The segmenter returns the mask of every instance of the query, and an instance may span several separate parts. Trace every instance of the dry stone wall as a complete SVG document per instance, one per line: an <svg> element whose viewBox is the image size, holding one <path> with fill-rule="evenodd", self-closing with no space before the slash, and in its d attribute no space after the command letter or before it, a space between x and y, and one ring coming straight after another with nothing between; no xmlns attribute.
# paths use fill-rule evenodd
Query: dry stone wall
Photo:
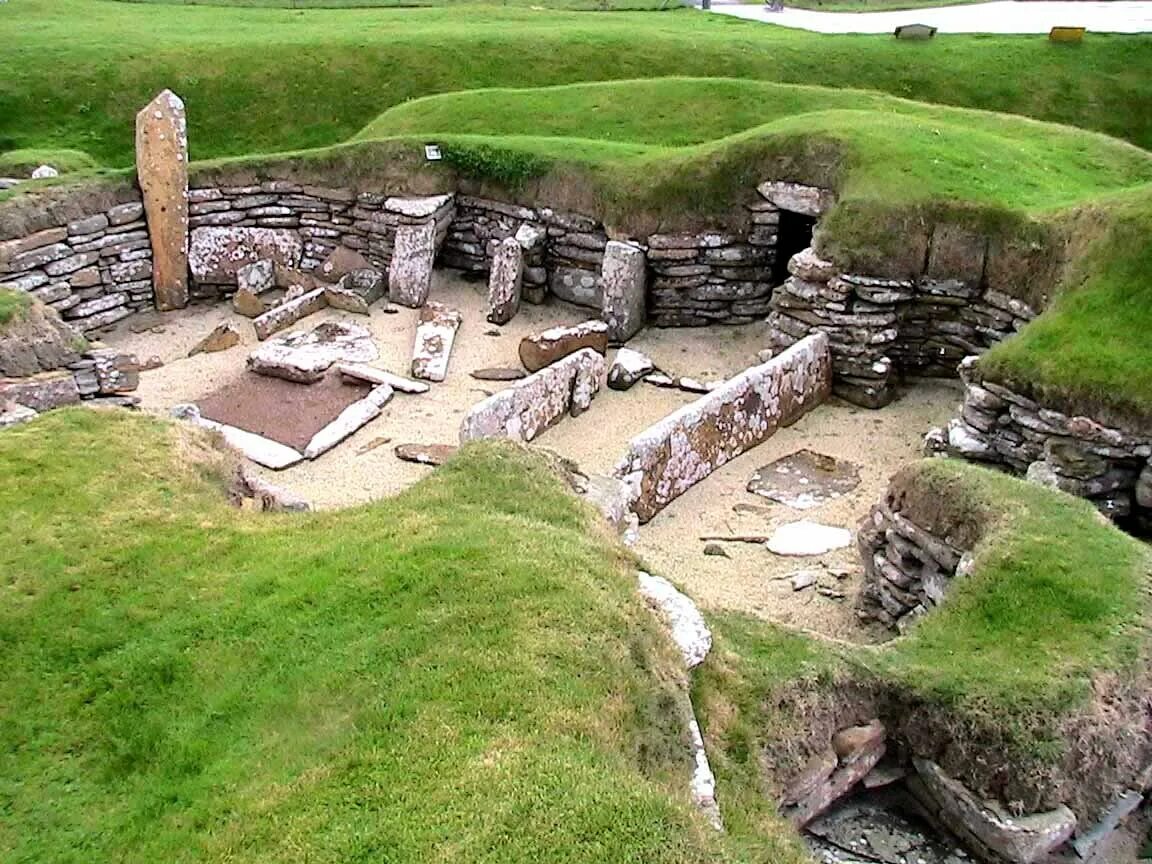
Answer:
<svg viewBox="0 0 1152 864"><path fill-rule="evenodd" d="M1137 435L1105 425L1085 416L1070 416L1044 406L993 381L984 380L973 355L959 365L965 392L960 414L945 429L928 434L928 449L993 466L1092 501L1108 517L1133 520L1142 531L1152 527L1152 437Z"/></svg>
<svg viewBox="0 0 1152 864"><path fill-rule="evenodd" d="M0 287L28 292L56 310L67 321L83 331L89 332L111 324L152 305L152 254L142 203L138 200L131 200L21 237L0 242Z"/></svg>

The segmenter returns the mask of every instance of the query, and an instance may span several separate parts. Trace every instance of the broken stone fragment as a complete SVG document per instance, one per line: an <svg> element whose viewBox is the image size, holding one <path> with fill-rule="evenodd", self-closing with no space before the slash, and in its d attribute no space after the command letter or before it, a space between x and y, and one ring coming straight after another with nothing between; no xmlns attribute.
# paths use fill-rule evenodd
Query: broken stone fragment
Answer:
<svg viewBox="0 0 1152 864"><path fill-rule="evenodd" d="M54 167L43 163L32 171L30 178L34 180L54 178L59 176L59 171Z"/></svg>
<svg viewBox="0 0 1152 864"><path fill-rule="evenodd" d="M373 268L362 268L350 272L341 277L338 285L325 287L325 296L329 306L353 313L366 315L370 314L370 306L385 296L386 291L385 278L383 274Z"/></svg>
<svg viewBox="0 0 1152 864"><path fill-rule="evenodd" d="M531 372L535 372L560 359L584 348L590 348L602 355L606 354L608 343L608 324L599 320L592 320L568 327L555 327L538 334L526 337L521 342L519 348L519 356L524 367Z"/></svg>
<svg viewBox="0 0 1152 864"><path fill-rule="evenodd" d="M332 365L341 361L353 363L375 360L379 353L370 331L359 325L336 321L323 323L310 330L296 330L270 339L251 353L247 361L247 368L255 373L300 383L312 383L320 380Z"/></svg>
<svg viewBox="0 0 1152 864"><path fill-rule="evenodd" d="M12 401L0 404L0 429L21 424L29 421L38 416L38 412L33 409Z"/></svg>
<svg viewBox="0 0 1152 864"><path fill-rule="evenodd" d="M519 380L527 377L527 373L522 369L506 367L490 367L472 371L469 375L477 380L500 381L508 381Z"/></svg>
<svg viewBox="0 0 1152 864"><path fill-rule="evenodd" d="M527 442L532 440L568 413L574 417L586 410L601 385L604 374L605 359L592 349L582 349L490 396L470 409L462 422L460 434L461 443L479 439L499 437Z"/></svg>
<svg viewBox="0 0 1152 864"><path fill-rule="evenodd" d="M240 344L242 336L239 330L232 322L225 322L218 325L207 335L196 344L189 352L187 356L191 357L203 353L212 353L226 350Z"/></svg>
<svg viewBox="0 0 1152 864"><path fill-rule="evenodd" d="M767 549L777 555L798 557L819 555L849 546L851 542L851 532L846 529L825 525L804 520L778 526L766 544Z"/></svg>
<svg viewBox="0 0 1152 864"><path fill-rule="evenodd" d="M352 363L340 363L336 368L340 374L355 381L361 381L376 385L386 384L392 387L395 391L407 394L420 394L427 393L430 388L428 384L391 373L374 367Z"/></svg>
<svg viewBox="0 0 1152 864"><path fill-rule="evenodd" d="M834 203L834 193L829 190L786 181L766 181L758 186L757 190L762 197L780 209L812 217L819 217Z"/></svg>
<svg viewBox="0 0 1152 864"><path fill-rule="evenodd" d="M411 370L413 377L441 383L445 378L455 337L463 318L459 311L434 302L430 302L421 309L415 337Z"/></svg>
<svg viewBox="0 0 1152 864"><path fill-rule="evenodd" d="M647 259L643 249L633 244L612 240L607 242L604 253L600 280L603 318L608 326L608 340L615 344L626 343L645 325L647 288Z"/></svg>
<svg viewBox="0 0 1152 864"><path fill-rule="evenodd" d="M306 459L313 460L327 452L381 414L385 405L393 398L394 392L390 386L382 384L370 391L368 395L345 408L338 417L316 433L309 442L303 454Z"/></svg>
<svg viewBox="0 0 1152 864"><path fill-rule="evenodd" d="M836 767L823 781L817 782L818 774L814 769L805 786L811 789L804 797L797 797L793 805L785 802L784 814L799 827L805 826L846 794L869 774L886 753L886 732L880 721L875 720L865 726L842 730L833 736L832 752L836 760ZM816 766L810 762L810 770Z"/></svg>
<svg viewBox="0 0 1152 864"><path fill-rule="evenodd" d="M817 753L808 760L801 772L786 785L781 796L781 805L795 805L807 798L821 788L831 776L839 764L838 756L830 747Z"/></svg>
<svg viewBox="0 0 1152 864"><path fill-rule="evenodd" d="M795 254L788 262L788 271L797 278L811 283L827 283L836 273L836 266L830 261L822 259L818 256L813 248L808 247Z"/></svg>
<svg viewBox="0 0 1152 864"><path fill-rule="evenodd" d="M704 556L711 556L729 558L730 556L724 547L718 543L712 542L705 544L703 551Z"/></svg>
<svg viewBox="0 0 1152 864"><path fill-rule="evenodd" d="M459 450L456 445L407 443L396 446L394 450L396 456L403 461L433 466L440 466L449 459Z"/></svg>
<svg viewBox="0 0 1152 864"><path fill-rule="evenodd" d="M338 283L348 274L358 270L372 270L372 265L360 253L345 246L337 246L329 256L321 263L316 272L319 277L330 283Z"/></svg>
<svg viewBox="0 0 1152 864"><path fill-rule="evenodd" d="M644 382L664 389L676 389L691 393L702 394L711 392L725 383L721 381L705 382L685 376L673 377L658 371L644 377Z"/></svg>
<svg viewBox="0 0 1152 864"><path fill-rule="evenodd" d="M276 288L275 273L275 262L269 259L263 259L239 268L236 273L238 291L245 291L255 295L259 295Z"/></svg>
<svg viewBox="0 0 1152 864"><path fill-rule="evenodd" d="M231 304L233 311L246 318L256 318L273 308L273 305L257 295L246 289L239 289L232 295Z"/></svg>
<svg viewBox="0 0 1152 864"><path fill-rule="evenodd" d="M671 636L680 651L687 669L693 669L705 660L712 646L712 635L696 604L667 580L641 571L637 573L639 592L652 607L659 611L669 626Z"/></svg>
<svg viewBox="0 0 1152 864"><path fill-rule="evenodd" d="M235 492L244 497L253 499L262 512L307 512L312 508L308 502L285 489L269 482L241 466L238 471Z"/></svg>
<svg viewBox="0 0 1152 864"><path fill-rule="evenodd" d="M788 577L793 591L797 592L813 586L817 583L819 575L818 571L810 570L796 571Z"/></svg>
<svg viewBox="0 0 1152 864"><path fill-rule="evenodd" d="M649 357L637 351L627 348L620 348L616 353L608 375L608 387L614 390L626 391L655 370L655 365Z"/></svg>
<svg viewBox="0 0 1152 864"><path fill-rule="evenodd" d="M258 339L262 341L267 339L272 335L290 326L305 317L321 310L327 306L324 289L317 288L298 297L283 303L254 319L253 324Z"/></svg>
<svg viewBox="0 0 1152 864"><path fill-rule="evenodd" d="M511 320L519 310L523 277L523 249L515 238L509 237L499 243L494 254L489 277L488 290L488 307L487 320L491 323L501 325Z"/></svg>
<svg viewBox="0 0 1152 864"><path fill-rule="evenodd" d="M415 308L423 306L428 299L436 250L436 223L429 221L419 225L401 224L398 229L389 271L389 291L391 300L399 305Z"/></svg>
<svg viewBox="0 0 1152 864"><path fill-rule="evenodd" d="M163 90L136 117L136 173L142 193L152 254L152 279L156 308L162 311L184 308L188 303L189 239L188 178L188 147L185 109L183 101L169 90Z"/></svg>

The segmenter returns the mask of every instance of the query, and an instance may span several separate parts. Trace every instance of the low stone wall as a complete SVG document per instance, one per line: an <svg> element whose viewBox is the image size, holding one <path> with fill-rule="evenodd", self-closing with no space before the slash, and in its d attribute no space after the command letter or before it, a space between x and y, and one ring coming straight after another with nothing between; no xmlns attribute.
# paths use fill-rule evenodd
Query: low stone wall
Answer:
<svg viewBox="0 0 1152 864"><path fill-rule="evenodd" d="M614 475L630 486L631 505L641 522L648 522L671 501L735 457L770 437L779 427L788 426L828 397L832 379L828 337L818 332L765 363L749 368L698 400L670 414L632 440Z"/></svg>
<svg viewBox="0 0 1152 864"><path fill-rule="evenodd" d="M1047 486L1089 499L1105 514L1114 518L1132 517L1145 529L1152 524L1152 437L1135 435L1082 416L1070 416L1053 410L996 383L982 379L974 356L960 363L960 375L966 389L960 415L949 423L947 430L929 433L928 445L931 450L998 467Z"/></svg>
<svg viewBox="0 0 1152 864"><path fill-rule="evenodd" d="M899 374L952 377L957 363L965 356L979 353L1019 330L1037 314L1026 303L980 284L979 276L968 280L925 275L916 280L895 280L843 273L809 248L789 260L790 278L773 293L769 319L774 347L787 347L815 330L829 334L835 375L834 392L854 403L877 408L891 401ZM930 268L925 273L942 271Z"/></svg>
<svg viewBox="0 0 1152 864"><path fill-rule="evenodd" d="M96 211L23 237L0 242L0 287L29 292L58 311L66 321L87 332L116 322L152 305L152 252L141 202L134 200Z"/></svg>
<svg viewBox="0 0 1152 864"><path fill-rule="evenodd" d="M944 601L952 578L971 572L971 559L968 550L960 550L946 539L936 537L894 508L895 502L882 501L862 521L857 532L857 544L864 568L865 582L857 606L858 613L863 620L875 621L903 632L917 619Z"/></svg>

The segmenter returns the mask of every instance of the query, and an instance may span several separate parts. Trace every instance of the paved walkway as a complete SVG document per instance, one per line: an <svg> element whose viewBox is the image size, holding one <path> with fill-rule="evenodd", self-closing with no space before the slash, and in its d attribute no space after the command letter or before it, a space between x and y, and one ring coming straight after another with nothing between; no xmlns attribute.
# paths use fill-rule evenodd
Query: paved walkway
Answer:
<svg viewBox="0 0 1152 864"><path fill-rule="evenodd" d="M713 2L712 12L823 33L891 33L898 25L918 23L934 26L943 33L1045 34L1054 26L1083 26L1094 32L1127 33L1152 32L1152 0L1112 0L1108 2L1078 2L1071 0L1030 0L1025 2L999 1L988 3L898 11L862 12L826 12L787 8L777 12L768 11L764 5Z"/></svg>

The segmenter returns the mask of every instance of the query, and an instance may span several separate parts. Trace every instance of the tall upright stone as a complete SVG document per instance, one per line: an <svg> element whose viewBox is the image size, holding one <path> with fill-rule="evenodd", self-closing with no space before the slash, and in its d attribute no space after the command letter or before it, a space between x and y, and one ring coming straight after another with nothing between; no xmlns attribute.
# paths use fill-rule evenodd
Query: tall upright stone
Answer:
<svg viewBox="0 0 1152 864"><path fill-rule="evenodd" d="M430 291L433 266L436 253L436 241L437 227L435 222L430 220L416 225L403 224L398 227L389 274L389 288L391 300L399 305L415 308L423 306L427 300Z"/></svg>
<svg viewBox="0 0 1152 864"><path fill-rule="evenodd" d="M636 245L618 241L609 241L606 246L602 264L601 282L602 302L602 318L608 325L608 338L611 343L624 344L642 328L645 322L647 285L646 270L647 261L644 251Z"/></svg>
<svg viewBox="0 0 1152 864"><path fill-rule="evenodd" d="M502 325L511 320L519 310L522 290L523 264L523 249L515 238L509 237L497 245L493 258L489 281L487 320L491 323Z"/></svg>
<svg viewBox="0 0 1152 864"><path fill-rule="evenodd" d="M185 107L181 99L169 90L165 90L138 113L136 124L136 161L138 180L142 191L153 255L153 283L156 309L163 311L184 308L188 301L188 255L189 233L188 194L188 152Z"/></svg>

